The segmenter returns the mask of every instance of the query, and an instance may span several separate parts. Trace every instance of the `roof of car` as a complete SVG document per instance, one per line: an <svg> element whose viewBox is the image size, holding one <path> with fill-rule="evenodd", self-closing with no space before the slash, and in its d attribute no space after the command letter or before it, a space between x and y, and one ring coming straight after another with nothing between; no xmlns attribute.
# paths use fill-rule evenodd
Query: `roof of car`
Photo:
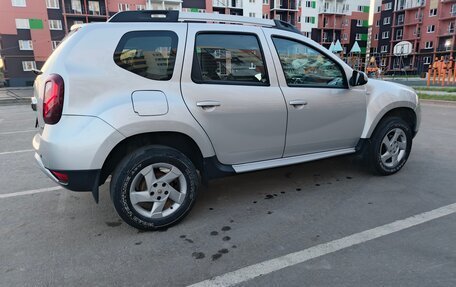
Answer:
<svg viewBox="0 0 456 287"><path fill-rule="evenodd" d="M289 23L279 20L262 19L258 18L233 15L218 14L210 13L188 13L171 10L142 10L138 11L128 11L118 12L107 21L113 23L138 22L186 22L209 23L226 23L233 24L250 25L280 29L301 34L301 32L294 26Z"/></svg>

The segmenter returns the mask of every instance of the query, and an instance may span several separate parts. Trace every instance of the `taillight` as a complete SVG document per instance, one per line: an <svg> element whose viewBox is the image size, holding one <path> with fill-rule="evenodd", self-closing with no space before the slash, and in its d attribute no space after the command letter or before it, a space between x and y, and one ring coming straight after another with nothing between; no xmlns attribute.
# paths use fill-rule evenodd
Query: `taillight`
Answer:
<svg viewBox="0 0 456 287"><path fill-rule="evenodd" d="M51 169L51 173L57 178L59 182L63 184L67 184L68 182L68 176L67 174L55 171L52 171Z"/></svg>
<svg viewBox="0 0 456 287"><path fill-rule="evenodd" d="M63 108L64 96L64 82L61 76L56 74L51 74L46 82L45 87L43 102L43 118L45 123L52 125L58 123L61 117Z"/></svg>

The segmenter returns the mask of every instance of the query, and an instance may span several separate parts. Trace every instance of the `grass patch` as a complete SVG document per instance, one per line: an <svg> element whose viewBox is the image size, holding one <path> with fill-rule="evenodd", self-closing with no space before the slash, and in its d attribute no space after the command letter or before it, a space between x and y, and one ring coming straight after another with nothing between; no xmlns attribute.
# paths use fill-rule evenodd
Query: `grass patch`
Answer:
<svg viewBox="0 0 456 287"><path fill-rule="evenodd" d="M436 95L430 94L418 93L418 97L421 99L437 100L448 101L456 101L456 95Z"/></svg>
<svg viewBox="0 0 456 287"><path fill-rule="evenodd" d="M420 91L438 91L443 92L456 93L456 87L413 87L415 90Z"/></svg>

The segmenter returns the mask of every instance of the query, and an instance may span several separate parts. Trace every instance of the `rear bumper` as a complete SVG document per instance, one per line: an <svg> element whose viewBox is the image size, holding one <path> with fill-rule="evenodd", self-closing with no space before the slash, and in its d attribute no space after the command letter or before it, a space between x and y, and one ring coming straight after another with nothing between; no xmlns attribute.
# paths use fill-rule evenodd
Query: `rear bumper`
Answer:
<svg viewBox="0 0 456 287"><path fill-rule="evenodd" d="M38 153L35 153L35 159L39 167L47 176L60 185L65 188L74 191L90 191L98 193L99 179L101 170L77 170L71 171L53 170L55 171L64 174L68 176L68 182L62 182L56 177L52 174L50 170L45 167Z"/></svg>

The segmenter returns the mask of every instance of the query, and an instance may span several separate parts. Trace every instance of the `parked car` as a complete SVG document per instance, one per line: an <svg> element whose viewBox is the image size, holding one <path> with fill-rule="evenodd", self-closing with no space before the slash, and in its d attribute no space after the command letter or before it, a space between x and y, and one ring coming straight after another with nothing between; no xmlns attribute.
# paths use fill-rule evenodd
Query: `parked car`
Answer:
<svg viewBox="0 0 456 287"><path fill-rule="evenodd" d="M98 203L98 189L111 174L110 192L115 208L122 219L135 228L149 230L169 227L185 217L194 204L200 183L223 176L300 163L341 155L362 152L376 174L391 175L400 170L408 159L414 138L420 126L420 105L415 91L399 84L367 79L364 73L354 70L319 44L305 37L289 24L279 21L227 15L188 13L172 11L129 11L116 14L106 23L95 23L76 27L46 62L35 82L39 131L33 139L36 160L43 171L56 182L72 191L91 191Z"/></svg>

